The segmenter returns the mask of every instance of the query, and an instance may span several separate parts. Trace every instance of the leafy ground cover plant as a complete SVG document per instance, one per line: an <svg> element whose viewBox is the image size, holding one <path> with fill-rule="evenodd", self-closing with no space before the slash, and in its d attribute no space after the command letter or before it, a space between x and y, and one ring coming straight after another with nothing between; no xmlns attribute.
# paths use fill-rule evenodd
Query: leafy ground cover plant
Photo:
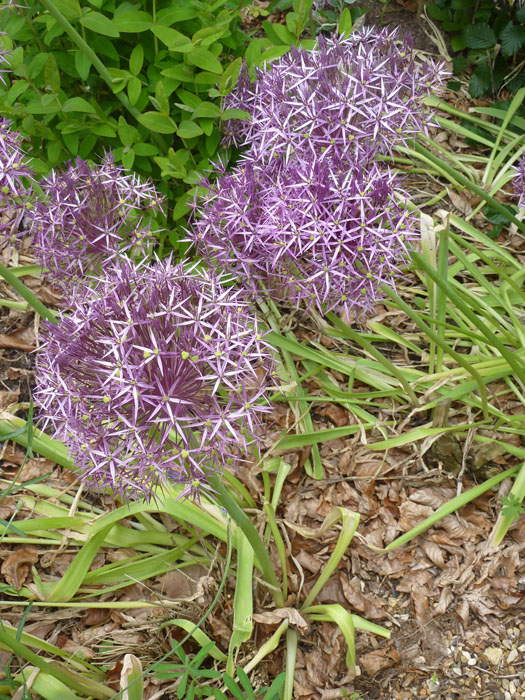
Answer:
<svg viewBox="0 0 525 700"><path fill-rule="evenodd" d="M77 156L99 160L106 149L111 149L116 164L130 168L143 177L152 177L168 201L171 228L187 211L187 193L216 156L219 148L221 120L228 117L222 108L221 99L235 83L243 54L249 44L249 61L256 63L272 43L269 39L256 39L251 42L240 26L241 3L221 0L194 0L145 4L101 2L93 6L70 0L58 3L46 0L42 3L6 4L0 11L0 26L4 48L9 49L12 73L0 95L3 115L13 121L17 131L29 138L33 165L40 174L47 174L50 168ZM172 233L172 243L177 243L177 235Z"/></svg>
<svg viewBox="0 0 525 700"><path fill-rule="evenodd" d="M469 66L474 66L469 85L470 94L475 98L485 94L496 94L504 87L513 93L523 87L525 79L524 65L525 29L525 9L520 2L484 0L477 2L473 0L436 0L427 4L427 10L430 17L439 21L443 30L450 33L453 50L459 53L454 59L454 73L458 75Z"/></svg>

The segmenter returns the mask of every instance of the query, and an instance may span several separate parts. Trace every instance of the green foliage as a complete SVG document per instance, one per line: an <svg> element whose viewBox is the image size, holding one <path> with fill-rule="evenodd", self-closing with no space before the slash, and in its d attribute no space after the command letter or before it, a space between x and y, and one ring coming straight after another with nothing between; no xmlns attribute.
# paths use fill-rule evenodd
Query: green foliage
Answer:
<svg viewBox="0 0 525 700"><path fill-rule="evenodd" d="M452 49L460 54L454 58L454 74L458 75L469 66L473 66L469 87L470 94L475 98L485 94L495 94L504 87L514 93L525 84L525 72L522 64L525 57L525 8L500 0L496 3L492 0L435 0L427 5L428 13L431 18L440 22L443 30L451 33Z"/></svg>
<svg viewBox="0 0 525 700"><path fill-rule="evenodd" d="M285 677L284 672L276 677L269 688L263 688L255 691L246 673L241 668L237 668L237 681L227 673L223 674L215 669L203 666L204 662L210 663L211 659L210 653L215 648L215 642L210 642L204 646L191 659L178 644L173 643L174 652L181 663L165 662L154 664L150 670L160 679L177 681L176 697L180 700L193 700L197 698L213 697L217 700L227 700L227 696L216 687L209 685L210 680L225 685L231 695L237 700L277 700Z"/></svg>
<svg viewBox="0 0 525 700"><path fill-rule="evenodd" d="M518 520L521 515L525 513L525 507L522 503L520 499L514 494L509 494L509 497L502 497L501 501L503 506L502 511L503 516L512 518L512 520Z"/></svg>
<svg viewBox="0 0 525 700"><path fill-rule="evenodd" d="M188 202L193 196L198 178L220 154L222 99L235 86L245 51L250 68L266 59L273 42L268 38L251 39L241 28L240 10L245 3L234 0L139 0L135 3L112 0L27 0L25 8L0 8L1 42L9 50L12 73L7 75L8 84L0 87L0 114L14 122L14 128L26 136L35 169L42 174L76 156L97 160L105 150L112 150L118 163L154 180L167 199L170 210L168 228L182 229L182 218L189 210ZM175 245L179 236L175 232L170 235L170 242Z"/></svg>

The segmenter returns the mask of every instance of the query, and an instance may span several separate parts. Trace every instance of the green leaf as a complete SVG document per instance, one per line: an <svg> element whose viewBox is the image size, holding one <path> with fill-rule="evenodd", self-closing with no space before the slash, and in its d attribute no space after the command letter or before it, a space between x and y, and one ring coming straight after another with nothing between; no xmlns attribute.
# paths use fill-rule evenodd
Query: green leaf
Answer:
<svg viewBox="0 0 525 700"><path fill-rule="evenodd" d="M490 65L484 63L477 66L471 77L469 84L469 91L472 97L479 97L484 94L491 91L492 83Z"/></svg>
<svg viewBox="0 0 525 700"><path fill-rule="evenodd" d="M190 66L183 64L178 65L172 66L166 69L162 70L161 74L165 77L171 78L177 80L184 82L193 82L194 78L194 71Z"/></svg>
<svg viewBox="0 0 525 700"><path fill-rule="evenodd" d="M190 52L188 54L188 62L204 70L212 73L221 74L223 70L221 63L209 50L202 48L195 48Z"/></svg>
<svg viewBox="0 0 525 700"><path fill-rule="evenodd" d="M251 114L244 110L236 108L231 108L224 111L221 116L221 120L235 119L239 119L245 121L251 120Z"/></svg>
<svg viewBox="0 0 525 700"><path fill-rule="evenodd" d="M129 149L128 151L123 152L122 156L122 160L121 158L123 164L126 169L131 170L132 167L134 162L135 156L134 150L133 149Z"/></svg>
<svg viewBox="0 0 525 700"><path fill-rule="evenodd" d="M168 47L168 50L186 53L193 51L193 46L189 38L180 32L169 27L154 25L151 29L156 36Z"/></svg>
<svg viewBox="0 0 525 700"><path fill-rule="evenodd" d="M173 120L169 117L156 112L151 111L141 114L138 118L140 123L151 131L163 134L171 134L177 132L177 126Z"/></svg>
<svg viewBox="0 0 525 700"><path fill-rule="evenodd" d="M488 24L484 23L476 23L478 24L468 25L463 31L463 38L467 47L477 49L482 49L491 48L495 45L497 40L494 32Z"/></svg>
<svg viewBox="0 0 525 700"><path fill-rule="evenodd" d="M155 145L146 143L138 143L134 145L133 149L137 156L153 156L158 154L159 150Z"/></svg>
<svg viewBox="0 0 525 700"><path fill-rule="evenodd" d="M210 27L205 27L197 31L192 37L192 42L195 47L207 48L217 41L219 39L230 34L229 30L226 26L218 27L217 25Z"/></svg>
<svg viewBox="0 0 525 700"><path fill-rule="evenodd" d="M112 21L113 25L119 32L128 33L139 33L150 29L153 21L152 17L149 13L141 11L129 11L119 12L117 11L114 16Z"/></svg>
<svg viewBox="0 0 525 700"><path fill-rule="evenodd" d="M238 81L240 70L242 66L242 57L238 57L227 66L218 83L219 90L222 95L226 95L230 93L236 85Z"/></svg>
<svg viewBox="0 0 525 700"><path fill-rule="evenodd" d="M202 129L196 123L189 120L184 120L180 122L177 131L177 135L181 138L191 138L202 135L203 133Z"/></svg>
<svg viewBox="0 0 525 700"><path fill-rule="evenodd" d="M283 45L291 46L291 45L296 43L296 38L286 27L281 24L264 21L262 24L264 30L268 37L276 46Z"/></svg>
<svg viewBox="0 0 525 700"><path fill-rule="evenodd" d="M75 52L75 67L81 79L85 81L88 78L90 70L92 64L91 61L82 51L79 50Z"/></svg>
<svg viewBox="0 0 525 700"><path fill-rule="evenodd" d="M164 85L160 80L156 85L155 92L155 98L159 106L162 113L169 116L170 110L170 106L169 102Z"/></svg>
<svg viewBox="0 0 525 700"><path fill-rule="evenodd" d="M139 74L142 68L144 59L144 49L142 44L137 44L132 51L129 60L129 68L131 73L135 76Z"/></svg>
<svg viewBox="0 0 525 700"><path fill-rule="evenodd" d="M198 9L189 2L181 5L176 5L160 10L157 15L156 20L157 24L160 25L170 26L173 24L197 17L199 13Z"/></svg>
<svg viewBox="0 0 525 700"><path fill-rule="evenodd" d="M76 156L78 154L79 138L78 133L64 133L62 137L65 144L71 154Z"/></svg>
<svg viewBox="0 0 525 700"><path fill-rule="evenodd" d="M54 0L54 5L68 20L74 19L78 19L82 14L81 8L78 0Z"/></svg>
<svg viewBox="0 0 525 700"><path fill-rule="evenodd" d="M337 30L339 35L347 36L351 35L353 23L349 8L345 8L342 13L339 21Z"/></svg>
<svg viewBox="0 0 525 700"><path fill-rule="evenodd" d="M58 93L60 89L60 75L56 61L54 56L51 52L48 56L46 63L44 67L44 79L46 87L51 88L51 91L54 95Z"/></svg>
<svg viewBox="0 0 525 700"><path fill-rule="evenodd" d="M80 19L81 24L92 31L102 35L116 38L120 36L120 34L118 30L110 19L104 15L98 12L91 11Z"/></svg>
<svg viewBox="0 0 525 700"><path fill-rule="evenodd" d="M140 79L135 76L128 81L127 86L127 91L129 100L132 105L135 105L140 97L142 89L142 85Z"/></svg>
<svg viewBox="0 0 525 700"><path fill-rule="evenodd" d="M270 61L276 58L282 57L282 56L289 51L289 46L276 46L268 49L263 52L260 58L259 64Z"/></svg>
<svg viewBox="0 0 525 700"><path fill-rule="evenodd" d="M138 131L127 123L123 116L120 116L118 122L118 132L119 138L123 146L128 147L132 145L138 136Z"/></svg>
<svg viewBox="0 0 525 700"><path fill-rule="evenodd" d="M177 199L172 214L172 219L175 221L179 219L191 210L188 204L189 199L188 197L188 193L186 193Z"/></svg>
<svg viewBox="0 0 525 700"><path fill-rule="evenodd" d="M63 112L80 112L87 113L96 114L96 111L92 105L83 98L79 97L75 97L67 99L63 106Z"/></svg>
<svg viewBox="0 0 525 700"><path fill-rule="evenodd" d="M513 24L511 20L506 26L501 35L501 44L503 56L510 57L519 51L525 43L525 27Z"/></svg>
<svg viewBox="0 0 525 700"><path fill-rule="evenodd" d="M196 119L200 117L215 118L219 117L221 115L221 111L219 107L215 104L210 102L201 102L196 108L193 113L192 118Z"/></svg>
<svg viewBox="0 0 525 700"><path fill-rule="evenodd" d="M516 19L521 23L525 23L525 6L521 6L516 12Z"/></svg>

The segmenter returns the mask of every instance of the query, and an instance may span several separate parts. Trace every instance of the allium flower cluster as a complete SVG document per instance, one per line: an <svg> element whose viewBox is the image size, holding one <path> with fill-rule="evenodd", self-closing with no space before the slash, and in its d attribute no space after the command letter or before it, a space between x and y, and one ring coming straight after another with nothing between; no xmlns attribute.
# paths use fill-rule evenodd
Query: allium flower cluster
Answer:
<svg viewBox="0 0 525 700"><path fill-rule="evenodd" d="M23 221L31 194L31 186L33 179L33 174L26 160L21 144L21 137L18 133L11 130L9 121L0 118L0 246L18 242L23 233Z"/></svg>
<svg viewBox="0 0 525 700"><path fill-rule="evenodd" d="M385 282L392 283L407 252L406 242L415 235L417 220L401 206L395 173L379 164L377 157L427 128L432 118L422 99L441 85L444 75L440 66L432 62L417 64L409 38L399 45L396 31L364 29L346 38L319 38L317 50L309 51L293 49L250 83L247 72L242 73L235 91L227 99L226 107L244 109L252 115L251 121L233 122L227 138L238 147L247 147L239 165L212 185L208 179L202 183L209 191L195 207L195 222L189 236L205 259L240 277L254 294L263 284L274 298L296 305L315 305L322 312L328 310L364 311L372 309L379 296L379 286Z"/></svg>
<svg viewBox="0 0 525 700"><path fill-rule="evenodd" d="M243 108L253 116L248 122L236 122L228 135L231 142L238 146L250 146L245 156L270 163L273 157L297 158L314 157L321 159L332 156L339 160L372 157L378 153L386 153L428 127L432 114L423 103L424 98L442 86L447 74L442 65L431 60L421 63L416 60L411 37L407 35L401 43L398 30L365 28L345 38L318 38L318 49L311 51L294 48L265 71L257 70L257 80L251 85L245 71L235 90L225 99L225 108Z"/></svg>
<svg viewBox="0 0 525 700"><path fill-rule="evenodd" d="M151 216L161 210L162 203L160 196L150 182L142 182L133 174L125 174L122 168L115 165L111 155L106 155L102 163L91 168L88 164L79 158L63 172L54 172L40 184L45 196L36 203L32 216L32 231L37 255L54 283L65 288L85 277L95 275L112 264L122 252L136 252L139 257L144 257L155 238L155 234L151 229Z"/></svg>
<svg viewBox="0 0 525 700"><path fill-rule="evenodd" d="M518 205L520 209L525 207L525 152L519 161L516 170L516 175L513 182L515 193L519 198Z"/></svg>
<svg viewBox="0 0 525 700"><path fill-rule="evenodd" d="M207 181L208 193L199 204L202 214L194 223L192 235L199 252L210 258L221 268L233 272L255 296L265 286L271 296L296 306L304 302L327 310L336 309L370 311L376 301L378 284L391 283L397 262L406 254L406 239L413 235L416 221L394 198L395 173L374 163L364 166L326 158L318 160L261 164L248 160L213 184Z"/></svg>
<svg viewBox="0 0 525 700"><path fill-rule="evenodd" d="M46 423L54 428L55 435L69 446L71 456L87 483L97 488L111 487L127 498L150 497L154 488L175 481L186 485L186 493L196 493L209 474L240 458L240 452L257 437L261 414L268 409L260 402L264 379L271 365L271 351L259 332L256 320L238 291L223 286L220 278L166 262L145 265L120 263L92 293L78 291L71 315L62 314L58 325L45 324L44 343L37 360L37 390L35 395Z"/></svg>

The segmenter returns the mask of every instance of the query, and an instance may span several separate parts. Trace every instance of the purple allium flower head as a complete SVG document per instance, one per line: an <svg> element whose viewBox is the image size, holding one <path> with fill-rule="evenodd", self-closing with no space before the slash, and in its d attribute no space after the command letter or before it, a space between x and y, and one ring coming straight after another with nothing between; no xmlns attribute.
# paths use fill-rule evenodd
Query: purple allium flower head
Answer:
<svg viewBox="0 0 525 700"><path fill-rule="evenodd" d="M520 208L525 208L525 151L515 168L516 172L516 176L513 181L515 193L519 198L518 204Z"/></svg>
<svg viewBox="0 0 525 700"><path fill-rule="evenodd" d="M210 472L222 471L225 465L242 459L243 451L258 437L261 415L268 409L261 400L271 363L271 353L241 292L224 286L220 277L183 268L168 261L139 265L124 261L110 271L103 282L90 292L78 288L71 315L61 314L59 325L44 324L44 343L37 357L37 389L35 395L46 424L53 426L55 435L69 446L71 456L87 483L95 488L111 487L127 498L150 497L154 488L174 482L185 484L185 493L196 494Z"/></svg>
<svg viewBox="0 0 525 700"><path fill-rule="evenodd" d="M68 166L65 172L54 172L40 184L45 196L36 204L32 217L32 231L37 255L56 285L65 287L112 264L115 258L124 251L137 251L139 258L144 256L155 237L151 229L151 217L162 208L161 198L151 183L141 181L133 174L125 174L122 168L115 165L109 153L101 163L93 168L79 158Z"/></svg>
<svg viewBox="0 0 525 700"><path fill-rule="evenodd" d="M33 174L26 160L21 144L21 135L11 130L9 121L0 118L0 246L12 243L16 244L24 232L21 226L26 210L30 206L31 188L33 180Z"/></svg>
<svg viewBox="0 0 525 700"><path fill-rule="evenodd" d="M423 99L440 88L447 75L442 65L429 60L423 63L416 61L411 38L407 35L401 43L397 30L364 28L345 38L318 38L318 48L311 51L295 48L272 64L268 70L257 70L257 79L251 86L246 83L246 73L242 74L239 85L225 100L225 108L240 107L252 115L251 121L228 125L227 140L238 146L250 146L247 157L268 161L273 157L302 158L305 153L318 158L335 157L339 160L365 153L371 158L376 153L389 152L398 144L427 128L433 114L423 105Z"/></svg>
<svg viewBox="0 0 525 700"><path fill-rule="evenodd" d="M365 165L349 165L347 160L327 159L291 162L275 159L269 164L258 164L251 160L244 161L230 173L222 176L214 183L206 182L208 193L195 205L198 215L189 234L204 258L237 277L255 295L265 286L272 297L294 305L316 305L321 312L331 309L361 311L371 310L380 296L379 287L384 282L392 284L407 251L406 245L417 229L416 217L398 203L392 192L397 174L365 159Z"/></svg>

